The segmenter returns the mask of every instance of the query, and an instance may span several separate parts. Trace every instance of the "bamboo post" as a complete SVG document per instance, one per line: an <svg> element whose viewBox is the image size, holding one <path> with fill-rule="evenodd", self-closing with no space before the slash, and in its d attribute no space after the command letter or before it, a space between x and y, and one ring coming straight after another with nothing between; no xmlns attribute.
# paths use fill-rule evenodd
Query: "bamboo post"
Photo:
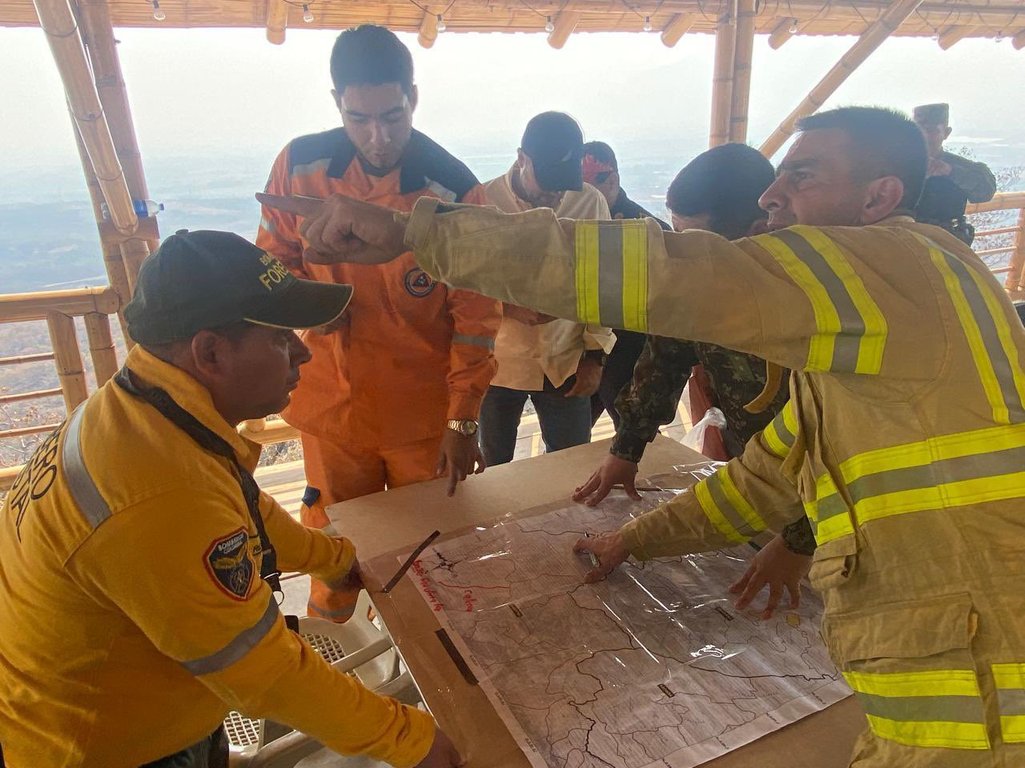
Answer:
<svg viewBox="0 0 1025 768"><path fill-rule="evenodd" d="M769 36L768 43L773 50L777 50L783 46L794 34L791 30L797 28L798 20L794 18L785 18L780 20Z"/></svg>
<svg viewBox="0 0 1025 768"><path fill-rule="evenodd" d="M117 244L105 240L101 234L100 243L105 269L111 286L119 297L121 306L118 310L118 318L124 337L130 348L132 343L127 332L127 326L123 316L123 308L131 298L132 289L120 248ZM95 220L102 233L103 215L103 202L102 191L76 126L74 132L80 160L93 207Z"/></svg>
<svg viewBox="0 0 1025 768"><path fill-rule="evenodd" d="M728 141L732 98L734 55L736 36L736 29L731 1L727 10L718 18L716 30L710 127L710 147L715 147Z"/></svg>
<svg viewBox="0 0 1025 768"><path fill-rule="evenodd" d="M1017 228L1011 260L1011 269L1005 280L1005 288L1018 298L1025 290L1025 207L1019 211Z"/></svg>
<svg viewBox="0 0 1025 768"><path fill-rule="evenodd" d="M90 355L92 359L97 388L101 386L114 375L119 367L108 316L100 313L89 313L83 316L88 339Z"/></svg>
<svg viewBox="0 0 1025 768"><path fill-rule="evenodd" d="M284 0L266 0L266 37L269 42L275 45L280 45L285 42L287 22L288 18L288 6Z"/></svg>
<svg viewBox="0 0 1025 768"><path fill-rule="evenodd" d="M1022 50L1025 46L1025 30L1023 30L1012 37L1012 45L1015 50Z"/></svg>
<svg viewBox="0 0 1025 768"><path fill-rule="evenodd" d="M81 354L78 345L75 324L73 317L57 312L49 312L46 319L54 355L55 363L62 392L68 414L72 411L88 397L88 393Z"/></svg>
<svg viewBox="0 0 1025 768"><path fill-rule="evenodd" d="M872 23L853 45L817 84L812 89L807 96L783 121L760 147L760 151L767 157L772 157L794 132L798 120L815 112L837 89L900 25L921 4L922 0L896 0L876 21Z"/></svg>
<svg viewBox="0 0 1025 768"><path fill-rule="evenodd" d="M679 41L690 29L693 25L695 20L694 14L686 13L681 13L673 16L663 30L660 37L663 44L667 47L671 48L675 46Z"/></svg>
<svg viewBox="0 0 1025 768"><path fill-rule="evenodd" d="M938 45L943 50L947 50L966 37L972 32L972 28L967 26L950 26L940 33L938 39Z"/></svg>
<svg viewBox="0 0 1025 768"><path fill-rule="evenodd" d="M96 87L85 52L77 22L67 0L33 0L41 26L44 30L62 80L71 113L80 133L109 210L112 223L119 233L130 235L136 231L138 224L131 197L100 102Z"/></svg>
<svg viewBox="0 0 1025 768"><path fill-rule="evenodd" d="M124 78L119 59L107 0L79 0L86 46L96 83L98 95L110 129L118 159L122 166L130 194L134 200L145 200L150 197L133 121ZM155 250L159 245L159 236L145 242L149 250ZM135 274L129 274L129 278L134 282Z"/></svg>
<svg viewBox="0 0 1025 768"><path fill-rule="evenodd" d="M575 29L581 18L581 13L576 11L561 11L554 19L554 29L548 36L548 42L550 46L556 49L561 49Z"/></svg>
<svg viewBox="0 0 1025 768"><path fill-rule="evenodd" d="M424 13L418 32L418 41L422 48L429 49L434 45L438 35L436 15L428 11Z"/></svg>
<svg viewBox="0 0 1025 768"><path fill-rule="evenodd" d="M747 138L749 101L752 70L753 47L755 32L756 0L737 0L737 12L734 51L733 80L731 92L731 101L729 131L729 141L745 143Z"/></svg>

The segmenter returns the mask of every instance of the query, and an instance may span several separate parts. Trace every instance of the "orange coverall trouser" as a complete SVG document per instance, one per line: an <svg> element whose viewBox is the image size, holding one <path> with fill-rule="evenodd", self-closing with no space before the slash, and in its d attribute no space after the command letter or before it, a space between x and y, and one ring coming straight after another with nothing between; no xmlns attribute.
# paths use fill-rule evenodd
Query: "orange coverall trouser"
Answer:
<svg viewBox="0 0 1025 768"><path fill-rule="evenodd" d="M307 485L320 491L320 498L312 506L303 505L300 511L301 522L308 527L321 529L330 523L325 511L325 506L391 488L400 487L433 478L440 448L440 436L396 447L374 451L346 446L314 436L302 434L302 444ZM345 587L333 589L317 579L312 579L308 615L342 623L350 617L354 609L359 590ZM346 534L344 520L339 534Z"/></svg>

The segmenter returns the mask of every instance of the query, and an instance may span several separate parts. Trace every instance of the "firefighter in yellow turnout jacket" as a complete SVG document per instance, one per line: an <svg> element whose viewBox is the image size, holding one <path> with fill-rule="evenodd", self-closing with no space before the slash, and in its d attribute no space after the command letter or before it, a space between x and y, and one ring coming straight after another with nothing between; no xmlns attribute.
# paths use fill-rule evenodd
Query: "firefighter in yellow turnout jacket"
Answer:
<svg viewBox="0 0 1025 768"><path fill-rule="evenodd" d="M1025 336L1009 301L984 264L954 236L899 214L917 197L924 176L925 152L909 120L883 110L848 108L809 117L763 201L777 232L731 242L708 233L663 234L655 222L568 222L542 210L509 216L421 201L407 222L352 207L347 201L329 201L310 223L315 248L326 257L369 260L398 252L403 235L423 268L437 279L560 317L715 343L763 357L793 370L791 403L762 434L751 439L743 456L677 499L603 537L577 544L598 554L601 566L590 577L604 576L631 554L640 559L699 551L741 542L763 529L778 529L807 513L819 544L810 578L827 603L822 636L869 718L850 764L859 768L1016 768L1025 764L1025 612L1021 607L1025 560ZM377 247L356 251L357 239Z"/></svg>
<svg viewBox="0 0 1025 768"><path fill-rule="evenodd" d="M132 768L145 764L205 767L227 748L214 732L229 709L288 723L340 752L372 754L397 766L452 766L454 751L428 715L367 691L353 678L335 671L285 625L272 590L274 568L311 573L329 582L346 582L357 569L352 543L301 526L251 480L261 449L235 432L235 423L276 411L286 403L309 353L292 330L329 322L343 310L352 288L297 280L273 258L235 235L213 231L173 235L142 267L135 300L125 309L130 331L137 342L118 377L97 391L37 450L7 496L0 517L0 746L9 767ZM280 280L261 281L272 269Z"/></svg>

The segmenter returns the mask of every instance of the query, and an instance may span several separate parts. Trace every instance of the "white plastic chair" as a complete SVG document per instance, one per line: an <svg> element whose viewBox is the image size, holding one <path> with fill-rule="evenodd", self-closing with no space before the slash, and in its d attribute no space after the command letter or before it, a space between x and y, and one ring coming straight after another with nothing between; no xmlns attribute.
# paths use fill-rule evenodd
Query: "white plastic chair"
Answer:
<svg viewBox="0 0 1025 768"><path fill-rule="evenodd" d="M305 617L299 619L299 632L308 643L338 671L353 674L368 688L382 695L395 696L412 687L413 682L408 670L403 669L390 635L368 618L372 604L365 589L359 595L353 617L343 625L317 618ZM224 720L230 746L229 764L234 768L293 768L299 761L324 747L311 737L273 722L252 719L233 710Z"/></svg>

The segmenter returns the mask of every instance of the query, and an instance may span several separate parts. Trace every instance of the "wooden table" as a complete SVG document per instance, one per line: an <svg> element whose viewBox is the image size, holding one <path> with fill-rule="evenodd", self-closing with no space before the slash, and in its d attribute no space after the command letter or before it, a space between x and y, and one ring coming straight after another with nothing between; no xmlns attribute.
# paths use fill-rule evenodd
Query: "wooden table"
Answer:
<svg viewBox="0 0 1025 768"><path fill-rule="evenodd" d="M396 569L396 560L383 556L401 550L411 550L433 530L454 531L563 499L589 476L609 450L607 440L490 469L460 485L454 498L446 497L444 479L375 494L328 507L328 516L355 542L372 597L433 714L466 756L469 768L529 768L529 763L480 688L466 681L436 635L438 623L410 580L405 578L387 595L379 593L380 586ZM705 764L713 768L845 768L856 735L865 727L865 719L853 697ZM705 458L662 436L650 445L641 464L641 477L671 472L675 465L698 463Z"/></svg>

